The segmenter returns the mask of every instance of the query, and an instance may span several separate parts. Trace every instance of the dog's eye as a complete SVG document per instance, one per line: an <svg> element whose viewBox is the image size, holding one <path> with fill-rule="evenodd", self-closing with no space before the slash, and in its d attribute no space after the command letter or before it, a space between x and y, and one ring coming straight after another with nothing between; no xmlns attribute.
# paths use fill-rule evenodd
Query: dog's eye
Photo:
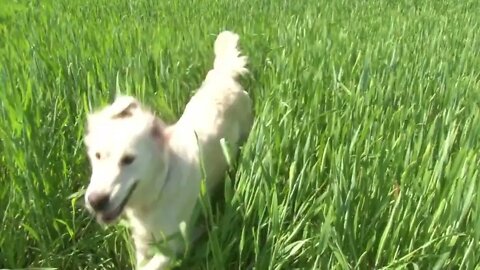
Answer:
<svg viewBox="0 0 480 270"><path fill-rule="evenodd" d="M127 165L131 164L134 160L136 158L132 155L125 155L125 157L124 155L120 161L120 165L124 166Z"/></svg>
<svg viewBox="0 0 480 270"><path fill-rule="evenodd" d="M95 155L96 159L100 159L101 158L101 154L98 152L96 152Z"/></svg>

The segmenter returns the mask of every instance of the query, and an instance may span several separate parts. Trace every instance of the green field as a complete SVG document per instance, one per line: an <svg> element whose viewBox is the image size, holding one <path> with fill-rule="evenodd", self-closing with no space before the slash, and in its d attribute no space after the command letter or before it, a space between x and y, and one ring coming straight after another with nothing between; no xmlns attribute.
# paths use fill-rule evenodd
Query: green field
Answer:
<svg viewBox="0 0 480 270"><path fill-rule="evenodd" d="M210 216L209 239L194 246L186 257L177 259L182 269L480 269L480 0L452 1L329 1L323 0L283 1L209 0L199 1L125 0L0 0L0 268L131 269L134 255L126 228L121 226L102 229L88 214L82 205L83 197L74 195L88 185L90 170L82 139L87 111L111 102L117 91L134 95L158 112L169 124L176 120L193 92L201 83L213 61L213 43L220 30L229 29L240 34L242 51L249 56L250 74L243 83L254 98L256 118L253 130L232 180L227 182L225 209Z"/></svg>

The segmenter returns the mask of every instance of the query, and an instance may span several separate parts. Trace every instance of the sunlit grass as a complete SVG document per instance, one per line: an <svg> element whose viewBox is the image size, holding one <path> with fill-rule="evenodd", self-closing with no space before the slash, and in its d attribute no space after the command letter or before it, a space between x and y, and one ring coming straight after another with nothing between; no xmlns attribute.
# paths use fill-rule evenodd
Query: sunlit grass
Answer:
<svg viewBox="0 0 480 270"><path fill-rule="evenodd" d="M202 81L213 61L212 45L216 34L227 28L240 34L242 50L249 56L251 75L244 81L255 100L256 122L231 183L223 212L212 215L208 241L200 242L180 263L184 269L379 269L405 268L432 269L475 269L480 261L480 198L477 194L480 187L480 44L479 29L480 4L476 1L430 1L415 4L387 1L158 1L148 0L126 1L26 1L0 0L0 165L0 268L51 267L61 269L130 269L134 258L125 228L119 227L103 230L88 215L81 205L82 199L72 195L85 187L90 175L82 140L86 111L111 101L117 91L134 94L171 123L180 115L187 100Z"/></svg>

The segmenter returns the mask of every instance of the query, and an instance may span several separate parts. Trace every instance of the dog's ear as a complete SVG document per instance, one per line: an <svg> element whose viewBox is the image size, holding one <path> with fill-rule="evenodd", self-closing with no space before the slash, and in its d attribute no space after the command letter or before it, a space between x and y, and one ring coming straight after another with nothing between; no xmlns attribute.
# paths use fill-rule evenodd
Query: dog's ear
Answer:
<svg viewBox="0 0 480 270"><path fill-rule="evenodd" d="M165 140L166 136L165 129L165 125L160 119L156 118L155 118L152 123L150 135L156 140L160 142L162 142Z"/></svg>
<svg viewBox="0 0 480 270"><path fill-rule="evenodd" d="M112 112L112 118L115 119L122 118L126 118L132 116L136 110L140 108L140 105L138 101L132 97L122 97L117 99L111 106Z"/></svg>

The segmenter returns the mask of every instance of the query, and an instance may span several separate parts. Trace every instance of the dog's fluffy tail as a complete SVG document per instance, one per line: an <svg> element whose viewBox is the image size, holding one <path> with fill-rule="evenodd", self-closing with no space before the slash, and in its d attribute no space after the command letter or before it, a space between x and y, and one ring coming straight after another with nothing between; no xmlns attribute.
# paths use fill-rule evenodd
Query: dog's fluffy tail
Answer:
<svg viewBox="0 0 480 270"><path fill-rule="evenodd" d="M239 51L237 47L239 38L238 34L228 31L223 31L218 35L214 45L215 58L214 65L214 70L225 74L226 73L234 78L236 78L248 72L246 67L247 61L247 56L241 56Z"/></svg>

